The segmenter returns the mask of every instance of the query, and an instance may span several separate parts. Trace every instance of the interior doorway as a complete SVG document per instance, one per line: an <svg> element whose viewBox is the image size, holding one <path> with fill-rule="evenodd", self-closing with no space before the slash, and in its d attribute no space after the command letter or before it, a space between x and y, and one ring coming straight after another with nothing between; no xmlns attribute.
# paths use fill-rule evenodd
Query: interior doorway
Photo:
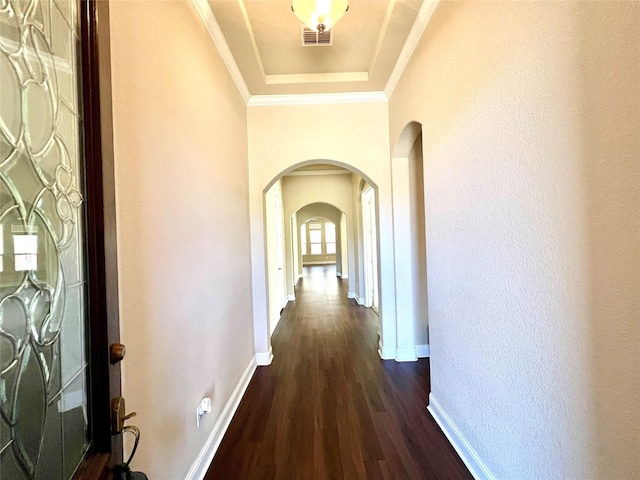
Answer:
<svg viewBox="0 0 640 480"><path fill-rule="evenodd" d="M283 207L281 195L276 190L275 195L275 211L276 243L276 260L277 274L278 296L280 300L280 307L285 308L287 301L286 296L284 262L284 242L283 223L284 219L283 214Z"/></svg>
<svg viewBox="0 0 640 480"><path fill-rule="evenodd" d="M418 358L429 356L427 266L424 173L422 144L421 125L413 122L406 127L397 143L392 160L394 258L396 295L397 341L396 359L403 361L414 361Z"/></svg>
<svg viewBox="0 0 640 480"><path fill-rule="evenodd" d="M339 278L348 298L356 299L359 305L365 305L365 282L371 287L367 303L380 323L380 332L389 331L388 338L393 340L394 320L392 312L385 318L383 313L379 274L379 259L378 196L376 184L360 172L342 163L324 160L320 162L307 161L284 171L268 183L263 193L263 248L253 252L256 260L261 259L265 267L264 274L254 277L254 290L256 358L259 365L269 365L273 356L270 343L271 336L276 332L281 313L280 303L279 254L284 251L284 300L295 301L297 297L297 285L304 272L303 266L311 252L303 252L304 236L311 237L310 229L303 226L307 220L324 218L320 232L320 243L306 245L309 250L313 247L322 258L314 259L321 265L335 264L334 275ZM364 189L372 190L365 195L369 200L367 209L369 240L365 242L363 238L363 223L362 194ZM369 253L369 282L364 281L364 247L366 242ZM278 222L283 226L283 249L279 246ZM385 230L390 230L389 217L385 217Z"/></svg>
<svg viewBox="0 0 640 480"><path fill-rule="evenodd" d="M269 288L268 307L269 335L273 333L279 322L282 310L288 303L285 274L285 256L283 199L281 182L276 182L265 194L266 216L267 258L267 279Z"/></svg>

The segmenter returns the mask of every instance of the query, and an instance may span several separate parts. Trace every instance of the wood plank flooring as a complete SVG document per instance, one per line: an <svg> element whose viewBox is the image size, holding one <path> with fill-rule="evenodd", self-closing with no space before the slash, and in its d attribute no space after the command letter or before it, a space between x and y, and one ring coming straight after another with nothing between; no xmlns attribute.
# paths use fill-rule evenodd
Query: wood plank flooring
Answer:
<svg viewBox="0 0 640 480"><path fill-rule="evenodd" d="M305 267L304 278L298 283L295 302L289 303L272 338L274 358L271 366L258 368L206 475L205 480L290 480L385 479L390 480L471 479L471 476L426 409L429 387L429 359L405 363L380 360L377 351L378 316L346 297L346 288L336 276L334 266Z"/></svg>

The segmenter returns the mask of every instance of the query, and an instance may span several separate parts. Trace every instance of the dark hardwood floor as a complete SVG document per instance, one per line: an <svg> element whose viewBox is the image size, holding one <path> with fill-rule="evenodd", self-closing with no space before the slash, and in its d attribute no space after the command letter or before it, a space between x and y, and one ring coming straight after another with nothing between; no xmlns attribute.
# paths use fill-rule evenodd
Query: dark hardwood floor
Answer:
<svg viewBox="0 0 640 480"><path fill-rule="evenodd" d="M304 278L298 283L295 302L289 303L273 336L274 359L272 365L258 368L206 475L205 480L332 479L468 479L472 477L426 409L430 387L428 359L405 363L380 360L377 351L377 314L346 298L346 288L336 276L334 266L305 267Z"/></svg>

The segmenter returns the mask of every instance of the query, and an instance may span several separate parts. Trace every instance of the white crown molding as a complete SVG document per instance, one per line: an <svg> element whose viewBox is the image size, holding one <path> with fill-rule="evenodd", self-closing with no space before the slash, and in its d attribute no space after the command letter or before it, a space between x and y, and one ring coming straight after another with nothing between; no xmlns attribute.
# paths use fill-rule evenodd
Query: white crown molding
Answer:
<svg viewBox="0 0 640 480"><path fill-rule="evenodd" d="M378 60L384 39L386 35L393 11L395 6L396 0L389 0L381 28L380 28L374 49L374 52L369 66L368 71L369 76L371 76L376 65Z"/></svg>
<svg viewBox="0 0 640 480"><path fill-rule="evenodd" d="M426 27L430 20L435 9L440 0L425 0L421 6L415 21L389 78L385 87L384 92L387 98L390 98L411 58L412 55L419 42Z"/></svg>
<svg viewBox="0 0 640 480"><path fill-rule="evenodd" d="M259 67L260 72L263 82L266 78L266 76L262 59L255 37L255 36L249 17L244 0L238 0L238 5L241 11L242 17L249 36L252 47L253 52Z"/></svg>
<svg viewBox="0 0 640 480"><path fill-rule="evenodd" d="M265 75L265 84L270 85L297 84L322 83L334 83L357 82L364 82L369 81L369 72L340 72L336 73L295 74Z"/></svg>
<svg viewBox="0 0 640 480"><path fill-rule="evenodd" d="M496 480L496 478L491 472L475 450L457 427L453 421L434 397L431 393L429 396L429 404L427 409L431 414L472 475L477 480Z"/></svg>
<svg viewBox="0 0 640 480"><path fill-rule="evenodd" d="M266 106L289 105L338 104L336 103L366 103L387 102L387 98L384 92L378 91L376 92L358 92L315 94L279 95L251 95L248 101L248 106Z"/></svg>
<svg viewBox="0 0 640 480"><path fill-rule="evenodd" d="M192 0L192 3L197 13L203 21L206 28L230 74L240 94L246 103L249 101L251 95L244 79L239 69L231 51L226 41L217 21L206 0Z"/></svg>
<svg viewBox="0 0 640 480"><path fill-rule="evenodd" d="M204 445L195 461L192 465L186 477L186 480L203 480L208 469L236 411L256 369L256 362L253 357L243 373L231 396L222 411Z"/></svg>

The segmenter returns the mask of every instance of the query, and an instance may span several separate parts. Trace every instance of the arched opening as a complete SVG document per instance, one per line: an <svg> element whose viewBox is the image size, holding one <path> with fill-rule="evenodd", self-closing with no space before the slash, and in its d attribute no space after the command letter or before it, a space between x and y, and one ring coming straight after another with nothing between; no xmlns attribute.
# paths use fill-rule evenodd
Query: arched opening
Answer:
<svg viewBox="0 0 640 480"><path fill-rule="evenodd" d="M363 297L365 285L356 274L359 264L363 264L363 242L358 238L362 236L357 219L363 216L358 212L360 193L359 187L363 182L368 185L375 198L376 184L358 170L339 162L320 160L303 162L285 170L269 183L263 192L265 247L265 283L267 311L267 345L278 323L283 303L295 299L295 285L300 277L304 263L336 263L335 272L348 286L347 296L357 299ZM384 300L378 284L379 272L378 257L376 253L374 265L376 282L376 307ZM284 281L280 276L278 257L284 251ZM377 245L378 220L376 210L371 220ZM271 359L271 353L261 361L257 353L258 364L268 364ZM279 243L278 224L283 226L284 239ZM284 293L280 287L284 283ZM307 242L302 241L302 234Z"/></svg>
<svg viewBox="0 0 640 480"><path fill-rule="evenodd" d="M392 166L392 183L394 242L394 259L396 280L397 360L412 361L429 355L427 274L424 190L424 176L422 152L422 127L418 122L412 122L405 127L393 151Z"/></svg>
<svg viewBox="0 0 640 480"><path fill-rule="evenodd" d="M306 205L295 212L292 218L298 226L298 230L293 230L293 241L297 248L298 256L294 260L297 266L295 270L298 277L302 274L302 266L313 264L336 264L336 276L348 280L348 256L346 248L349 241L346 226L346 214L340 209L330 204L322 202L317 202ZM344 232L341 226L344 220Z"/></svg>

